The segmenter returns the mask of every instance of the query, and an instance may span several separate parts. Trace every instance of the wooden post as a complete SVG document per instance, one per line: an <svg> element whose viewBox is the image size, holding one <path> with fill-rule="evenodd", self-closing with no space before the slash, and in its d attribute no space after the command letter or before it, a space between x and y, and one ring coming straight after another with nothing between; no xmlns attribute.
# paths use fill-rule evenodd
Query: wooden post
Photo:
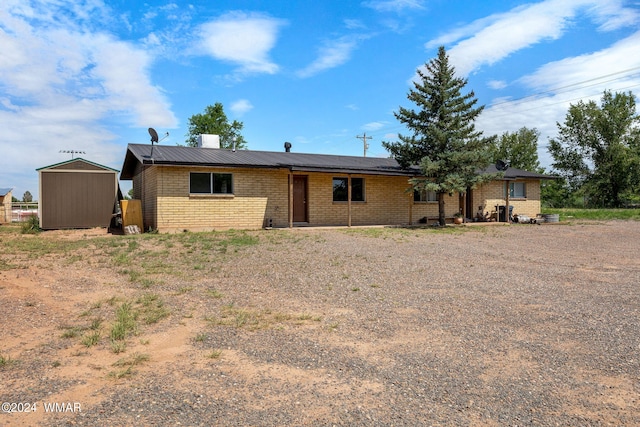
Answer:
<svg viewBox="0 0 640 427"><path fill-rule="evenodd" d="M352 215L351 208L352 188L351 178L351 174L348 174L348 227L351 227L351 223Z"/></svg>
<svg viewBox="0 0 640 427"><path fill-rule="evenodd" d="M510 222L509 211L509 198L510 196L509 181L505 181L506 193L506 197L505 216L505 222L509 223Z"/></svg>
<svg viewBox="0 0 640 427"><path fill-rule="evenodd" d="M291 171L290 170L288 177L288 184L289 192L288 190L289 207L288 211L289 221L289 228L293 228L293 175Z"/></svg>
<svg viewBox="0 0 640 427"><path fill-rule="evenodd" d="M409 225L411 226L413 222L412 217L412 209L414 202L413 197L414 199L414 195L412 190L410 191L409 192Z"/></svg>

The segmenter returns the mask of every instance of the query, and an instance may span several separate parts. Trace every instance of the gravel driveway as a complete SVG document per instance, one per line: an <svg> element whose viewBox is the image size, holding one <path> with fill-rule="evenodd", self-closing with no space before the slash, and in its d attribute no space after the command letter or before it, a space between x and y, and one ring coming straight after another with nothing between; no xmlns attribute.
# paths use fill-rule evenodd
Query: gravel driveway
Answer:
<svg viewBox="0 0 640 427"><path fill-rule="evenodd" d="M172 308L172 316L154 329L150 340L157 350L146 350L151 359L132 376L119 380L101 379L88 394L81 414L55 414L42 418L41 425L326 426L640 426L640 222L614 222L470 227L444 231L370 228L272 230L259 232L263 243L245 248L196 279L174 279L158 290ZM11 401L28 392L19 376L42 376L36 371L0 371L12 379L12 390L0 391L0 398ZM201 300L194 291L170 298L185 289L215 289L219 297ZM0 414L0 424L19 425L23 418ZM42 380L41 395L46 390L50 373ZM70 387L57 377L57 388Z"/></svg>

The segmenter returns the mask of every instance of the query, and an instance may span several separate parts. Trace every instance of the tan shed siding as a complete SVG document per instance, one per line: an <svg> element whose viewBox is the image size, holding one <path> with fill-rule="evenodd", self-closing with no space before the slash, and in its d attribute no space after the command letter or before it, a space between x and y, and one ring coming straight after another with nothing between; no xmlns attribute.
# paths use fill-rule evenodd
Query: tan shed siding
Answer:
<svg viewBox="0 0 640 427"><path fill-rule="evenodd" d="M40 192L41 196L41 225L43 229L87 228L100 226L105 227L109 226L116 196L116 174L100 172L52 172L42 171Z"/></svg>

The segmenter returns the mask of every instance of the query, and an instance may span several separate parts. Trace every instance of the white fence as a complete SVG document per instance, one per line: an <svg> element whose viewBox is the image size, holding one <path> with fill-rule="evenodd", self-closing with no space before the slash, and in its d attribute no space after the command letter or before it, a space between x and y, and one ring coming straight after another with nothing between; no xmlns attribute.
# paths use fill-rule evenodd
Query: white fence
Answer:
<svg viewBox="0 0 640 427"><path fill-rule="evenodd" d="M28 221L29 217L38 215L38 203L36 202L29 203L21 202L13 202L11 212L11 222L19 222Z"/></svg>

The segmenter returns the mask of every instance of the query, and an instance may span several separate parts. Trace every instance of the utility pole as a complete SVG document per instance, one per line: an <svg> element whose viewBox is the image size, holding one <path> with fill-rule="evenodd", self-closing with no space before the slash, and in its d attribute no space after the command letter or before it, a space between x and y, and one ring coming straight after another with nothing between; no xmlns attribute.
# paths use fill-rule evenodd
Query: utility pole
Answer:
<svg viewBox="0 0 640 427"><path fill-rule="evenodd" d="M369 148L369 145L367 141L368 139L372 139L372 137L371 136L367 136L365 131L365 133L363 133L363 136L356 136L356 138L361 139L363 140L364 152L364 157L366 157L366 153L368 148Z"/></svg>

